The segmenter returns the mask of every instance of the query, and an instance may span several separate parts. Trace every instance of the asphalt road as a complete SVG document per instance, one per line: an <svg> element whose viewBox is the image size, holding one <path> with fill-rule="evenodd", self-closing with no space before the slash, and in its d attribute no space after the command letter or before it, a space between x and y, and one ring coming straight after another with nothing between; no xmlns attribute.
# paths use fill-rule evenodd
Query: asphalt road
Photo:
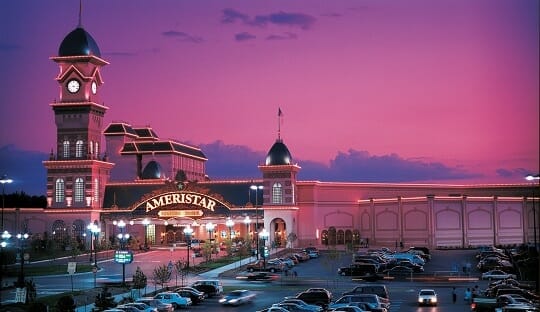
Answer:
<svg viewBox="0 0 540 312"><path fill-rule="evenodd" d="M331 256L323 251L320 258L310 260L295 267L298 277L293 286L279 280L271 283L249 282L235 279L233 274L227 274L222 280L226 290L247 288L253 290L257 296L253 303L237 307L223 307L217 302L218 298L211 298L201 305L183 309L187 311L255 311L269 306L274 303L278 302L286 296L292 296L308 287L323 287L331 291L335 299L339 298L342 293L356 286L359 282L353 281L348 277L339 276L336 272L339 266L350 264L352 258L350 254L342 253L336 256ZM451 281L445 280L424 280L416 279L412 281L381 281L389 288L391 303L391 312L428 311L469 311L468 307L463 301L463 292L467 288L478 284L482 290L488 282L472 280ZM169 260L182 259L186 257L185 250L177 250L172 251L165 249L135 255L134 263L126 265L126 278L131 279L138 265L145 272L149 281L148 291L153 291L154 286L151 281L152 271L156 266L167 264ZM467 250L457 250L453 251L433 251L433 260L425 266L427 277L446 274L456 266L461 267L468 262L474 267L475 263L474 256L475 252ZM71 280L68 274L60 276L36 277L34 279L40 296L61 292L71 291ZM96 275L97 284L108 281L118 281L122 279L122 266L109 260L100 262L100 270ZM430 288L435 289L439 296L440 303L438 307L418 307L416 303L417 292L423 288ZM92 288L94 284L94 276L91 272L73 275L73 288L76 290ZM455 305L451 301L451 290L454 285L458 292L458 301ZM3 300L15 297L14 290L5 290L2 295ZM184 283L190 283L199 278L193 275ZM176 282L174 276L169 286L175 286ZM473 271L471 277L478 277L479 272ZM182 284L180 278L177 284Z"/></svg>

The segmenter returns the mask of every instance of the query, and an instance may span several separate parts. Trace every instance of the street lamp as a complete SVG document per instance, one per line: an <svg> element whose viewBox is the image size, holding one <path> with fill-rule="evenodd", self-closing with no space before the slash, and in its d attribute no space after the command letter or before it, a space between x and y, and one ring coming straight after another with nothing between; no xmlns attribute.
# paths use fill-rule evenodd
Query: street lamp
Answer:
<svg viewBox="0 0 540 312"><path fill-rule="evenodd" d="M23 234L19 233L16 237L19 239L20 247L20 265L21 263L20 270L20 274L18 280L18 284L20 288L24 288L25 283L24 278L24 261L28 259L24 252L25 245L24 241L29 238L29 234L25 233Z"/></svg>
<svg viewBox="0 0 540 312"><path fill-rule="evenodd" d="M148 250L148 233L147 228L150 223L150 222L146 217L142 222L144 226L145 231L144 238L145 238L144 247L145 251Z"/></svg>
<svg viewBox="0 0 540 312"><path fill-rule="evenodd" d="M228 216L226 223L227 228L228 226L229 232L229 239L232 240L232 230L234 226L234 221L229 217Z"/></svg>
<svg viewBox="0 0 540 312"><path fill-rule="evenodd" d="M191 236L193 232L193 230L189 225L185 228L184 228L183 232L185 236L187 247L187 262L186 271L190 270L189 269L190 254L191 240Z"/></svg>
<svg viewBox="0 0 540 312"><path fill-rule="evenodd" d="M259 248L258 223L259 216L258 213L258 190L262 190L264 186L260 185L252 185L251 184L250 189L255 191L255 203L256 221L254 233L257 233L256 245L257 251L256 250L257 258L258 260L259 258Z"/></svg>
<svg viewBox="0 0 540 312"><path fill-rule="evenodd" d="M7 241L11 238L11 234L7 231L3 231L1 236L2 240L0 243L0 271L2 271L2 273L0 273L0 307L2 302L1 295L1 290L3 283L3 276L4 268L3 257L4 259L3 251L6 246L7 248Z"/></svg>
<svg viewBox="0 0 540 312"><path fill-rule="evenodd" d="M269 235L269 233L265 230L267 229L263 229L260 234L260 237L263 241L263 249L267 249L265 248L266 244L266 240L268 239ZM263 250L263 268L266 269L266 250Z"/></svg>
<svg viewBox="0 0 540 312"><path fill-rule="evenodd" d="M206 223L206 230L208 231L210 244L210 260L212 256L213 251L214 253L213 236L213 232L215 228L215 224L211 223L213 222L210 222Z"/></svg>
<svg viewBox="0 0 540 312"><path fill-rule="evenodd" d="M0 180L0 182L2 185L2 201L1 220L1 230L3 233L4 229L4 218L5 198L5 184L10 184L14 181L13 180L8 178L7 175L4 174Z"/></svg>
<svg viewBox="0 0 540 312"><path fill-rule="evenodd" d="M246 226L246 243L248 242L249 238L249 230L251 229L249 229L251 221L252 220L248 217L250 216L246 216L243 221Z"/></svg>
<svg viewBox="0 0 540 312"><path fill-rule="evenodd" d="M99 227L97 220L93 221L95 222L89 224L87 227L88 231L89 229L91 233L91 245L90 262L92 262L92 250L94 253L94 267L98 269L97 254L97 245L99 234L101 230Z"/></svg>
<svg viewBox="0 0 540 312"><path fill-rule="evenodd" d="M124 229L126 225L126 223L122 220L120 220L116 225L120 228L120 232L117 236L119 240L120 244L120 250L125 250L126 248L126 243L131 235L128 233L124 233ZM122 262L122 285L125 285L125 262Z"/></svg>

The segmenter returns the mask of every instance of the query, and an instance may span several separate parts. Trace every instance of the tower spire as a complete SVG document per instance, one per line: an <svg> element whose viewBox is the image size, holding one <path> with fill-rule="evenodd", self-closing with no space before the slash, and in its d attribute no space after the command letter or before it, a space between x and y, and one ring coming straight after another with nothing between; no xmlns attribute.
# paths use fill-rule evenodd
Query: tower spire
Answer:
<svg viewBox="0 0 540 312"><path fill-rule="evenodd" d="M78 27L81 28L82 28L82 0L79 0L80 4L79 2L79 12Z"/></svg>
<svg viewBox="0 0 540 312"><path fill-rule="evenodd" d="M282 120L283 114L280 108L278 108L278 140L281 140L280 132L280 128Z"/></svg>

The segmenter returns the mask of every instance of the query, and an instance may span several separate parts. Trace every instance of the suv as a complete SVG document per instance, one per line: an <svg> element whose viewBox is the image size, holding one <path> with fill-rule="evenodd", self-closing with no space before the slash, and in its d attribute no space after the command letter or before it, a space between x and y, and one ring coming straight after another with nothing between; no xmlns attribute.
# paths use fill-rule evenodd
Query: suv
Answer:
<svg viewBox="0 0 540 312"><path fill-rule="evenodd" d="M324 288L311 288L300 293L294 298L302 300L309 304L314 304L320 306L325 310L331 302L332 298L332 293Z"/></svg>
<svg viewBox="0 0 540 312"><path fill-rule="evenodd" d="M381 284L374 284L372 285L360 285L347 292L343 293L343 296L347 295L368 294L375 294L389 302L389 294L387 289L385 285Z"/></svg>
<svg viewBox="0 0 540 312"><path fill-rule="evenodd" d="M221 282L218 280L199 280L194 283L190 286L202 292L203 292L209 297L222 295L223 291L223 287Z"/></svg>

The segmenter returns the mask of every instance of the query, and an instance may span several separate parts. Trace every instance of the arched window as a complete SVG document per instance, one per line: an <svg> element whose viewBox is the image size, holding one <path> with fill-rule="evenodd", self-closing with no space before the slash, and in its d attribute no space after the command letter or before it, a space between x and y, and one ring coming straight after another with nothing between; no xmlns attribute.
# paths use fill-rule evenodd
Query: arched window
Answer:
<svg viewBox="0 0 540 312"><path fill-rule="evenodd" d="M83 150L84 145L82 140L78 140L77 142L76 140L76 153L75 157L77 158L81 158L85 155L83 155L84 149Z"/></svg>
<svg viewBox="0 0 540 312"><path fill-rule="evenodd" d="M276 204L280 204L283 202L282 191L282 187L281 183L274 183L272 187L272 203Z"/></svg>
<svg viewBox="0 0 540 312"><path fill-rule="evenodd" d="M94 181L94 201L97 205L99 202L99 181L97 177Z"/></svg>
<svg viewBox="0 0 540 312"><path fill-rule="evenodd" d="M95 151L95 156L98 157L99 155L99 143L97 142L95 142L95 148L94 153Z"/></svg>
<svg viewBox="0 0 540 312"><path fill-rule="evenodd" d="M328 232L327 230L323 230L321 234L321 243L324 245L328 245Z"/></svg>
<svg viewBox="0 0 540 312"><path fill-rule="evenodd" d="M91 140L88 145L89 149L89 154L92 155L93 153L93 143Z"/></svg>
<svg viewBox="0 0 540 312"><path fill-rule="evenodd" d="M85 230L85 224L83 220L77 219L73 222L72 227L72 235L75 239L80 247L83 247L85 242L84 238Z"/></svg>
<svg viewBox="0 0 540 312"><path fill-rule="evenodd" d="M78 203L83 202L85 197L84 194L84 182L83 178L76 178L75 182L75 186L74 201Z"/></svg>
<svg viewBox="0 0 540 312"><path fill-rule="evenodd" d="M337 244L339 245L343 245L344 243L344 231L342 230L338 230L337 233Z"/></svg>
<svg viewBox="0 0 540 312"><path fill-rule="evenodd" d="M353 240L353 235L351 230L345 230L345 244L352 244Z"/></svg>
<svg viewBox="0 0 540 312"><path fill-rule="evenodd" d="M336 244L336 231L335 227L330 227L328 231L328 244L332 246L335 246Z"/></svg>
<svg viewBox="0 0 540 312"><path fill-rule="evenodd" d="M360 243L360 234L358 230L354 230L353 233L353 244L355 245L359 245Z"/></svg>
<svg viewBox="0 0 540 312"><path fill-rule="evenodd" d="M55 220L52 227L53 240L60 241L64 241L67 237L67 230L64 221L60 220Z"/></svg>
<svg viewBox="0 0 540 312"><path fill-rule="evenodd" d="M63 179L57 179L55 185L55 202L60 203L64 202L65 198L65 184Z"/></svg>
<svg viewBox="0 0 540 312"><path fill-rule="evenodd" d="M68 159L70 155L70 144L68 140L65 140L63 143L63 158Z"/></svg>

